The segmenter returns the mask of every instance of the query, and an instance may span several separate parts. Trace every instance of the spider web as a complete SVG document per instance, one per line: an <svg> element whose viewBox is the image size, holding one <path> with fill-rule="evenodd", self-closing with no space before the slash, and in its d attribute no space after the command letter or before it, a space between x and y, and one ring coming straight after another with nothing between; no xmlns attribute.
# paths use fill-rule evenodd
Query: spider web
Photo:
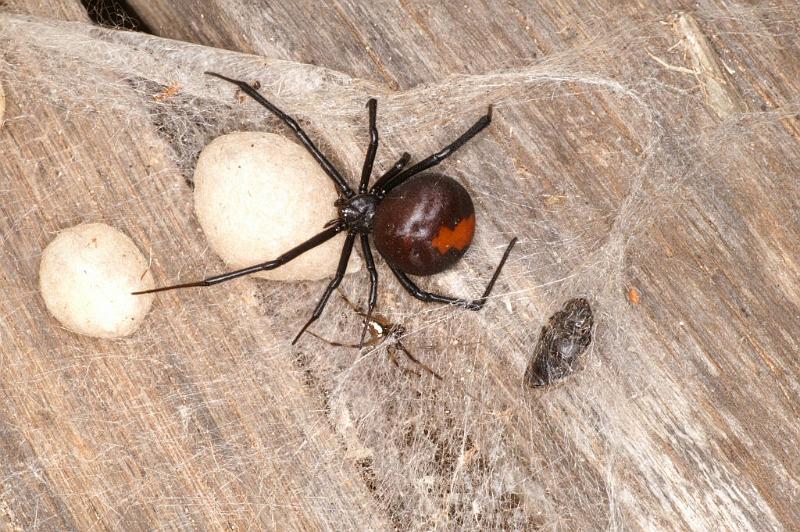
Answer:
<svg viewBox="0 0 800 532"><path fill-rule="evenodd" d="M471 190L480 225L471 249L456 268L421 284L433 290L465 297L479 294L512 235L521 237L484 312L477 315L446 306L419 304L402 291L382 265L378 313L406 327L405 346L445 378L442 383L398 369L386 355L387 344L359 353L347 348L330 348L307 336L294 351L287 346L325 283L293 285L255 281L255 297L243 301L221 293L216 304L193 305L191 292L178 298L187 309L167 309L201 328L216 321L215 306L243 306L264 319L253 325L243 317L229 334L249 335L252 327L270 327L272 342L261 345L236 372L176 387L177 401L191 404L196 388L206 397L245 402L253 376L267 372L270 359L289 356L307 388L320 399L326 422L340 438L347 462L355 465L374 500L396 528L523 529L568 528L573 520L615 529L638 508L663 504L658 494L638 500L625 481L629 472L616 466L617 456L654 453L644 428L628 424L637 407L626 399L646 391L666 394L643 360L657 355L653 331L634 310L628 297L636 254L648 252L647 230L682 204L687 183L710 180L751 156L750 144L760 131L799 111L795 102L772 112L743 115L690 66L675 67L691 51L685 42L643 67L644 51L670 49L657 23L626 21L576 48L502 71L460 76L398 92L321 68L164 40L137 33L0 14L0 79L17 94L35 91L24 98L69 122L73 117L112 116L133 128L154 124L169 160L153 166L177 168L178 172L141 172L140 188L119 194L102 221L130 229L128 204L153 205L179 198L185 205L174 217L193 218L187 192L198 153L213 137L235 130L287 131L249 100L237 100L230 85L212 82L201 73L211 69L239 79L257 80L278 106L297 117L346 175L357 177L367 140L365 101L370 95L379 98L380 171L407 149L418 160L460 134L493 102L495 109L494 133L472 141L442 168ZM568 299L581 296L591 300L597 326L583 369L563 384L535 392L524 388L521 380L540 327ZM145 241L142 227L138 246L153 255L156 279L186 278L187 272L219 271L223 264L208 251L199 256L174 248L176 241ZM5 242L13 242L27 232L42 235L42 216L15 200L25 183L3 183ZM89 139L65 139L64 152L51 160L19 156L30 173L45 167L56 182L41 198L64 191L80 170L73 156ZM361 320L335 295L314 331L345 344L357 340ZM236 467L259 469L266 457L235 432L225 443L211 442L197 451L203 461L223 450ZM798 31L797 15L775 9L767 28L756 8L734 14L742 31L778 37ZM764 526L776 526L775 517L748 485L709 471L715 482L730 484L732 501L744 500L760 511ZM167 364L181 357L135 335L121 343L143 353L123 363ZM110 509L128 505L129 487L105 478L98 491L88 494ZM17 476L71 472L67 457L55 453L33 471L29 463L18 464ZM5 270L35 272L39 254L23 254L10 246L2 253ZM260 500L216 504L220 514L234 517L252 505L275 509L281 497L264 494ZM353 301L365 301L367 285L364 271L347 277L341 288ZM48 227L63 228L95 217L88 205L78 205ZM171 500L153 498L149 504L164 511L197 503L176 492ZM695 120L709 100L720 116L698 135ZM144 430L128 452L147 452L158 435ZM73 338L57 352L92 356L81 338ZM104 431L102 418L74 413L85 431ZM567 116L574 103L589 101L598 112L580 117ZM678 510L686 520L704 519L702 506L687 503ZM563 142L575 153L594 154L591 161L562 160ZM10 301L20 305L36 288L33 280ZM660 112L678 100L686 107L683 117ZM607 130L636 132L610 141L596 133ZM40 310L34 327L53 328L53 322ZM736 526L741 516L725 514L713 522ZM175 426L198 414L199 407L188 407ZM527 115L553 127L549 130L531 128ZM24 354L7 355L10 367L22 366ZM167 459L151 475L171 476ZM5 139L0 149L18 152L13 140ZM25 114L5 117L8 122L36 119ZM82 363L73 360L58 366L63 373ZM77 376L70 386L77 389L91 385ZM639 478L658 479L656 470L644 470ZM214 472L222 478L229 463L218 463ZM589 454L603 469L582 465ZM319 497L335 501L337 493L319 493ZM716 13L704 13L707 23L714 23ZM554 172L540 176L540 166Z"/></svg>

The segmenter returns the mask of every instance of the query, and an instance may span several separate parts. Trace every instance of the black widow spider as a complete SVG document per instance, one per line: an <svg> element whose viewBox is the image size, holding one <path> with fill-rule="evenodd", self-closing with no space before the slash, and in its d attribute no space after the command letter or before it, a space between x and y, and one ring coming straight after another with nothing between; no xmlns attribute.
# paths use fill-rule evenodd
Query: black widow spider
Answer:
<svg viewBox="0 0 800 532"><path fill-rule="evenodd" d="M368 189L378 145L378 133L376 123L377 102L375 98L368 99L370 138L357 193L348 185L339 172L319 150L295 120L277 108L246 82L233 79L214 72L204 72L237 86L287 125L335 184L339 193L336 205L339 216L326 224L323 231L274 259L260 264L210 277L200 281L162 287L133 293L141 294L193 287L210 286L253 273L278 268L343 231L347 233L336 272L311 316L291 343L296 343L305 330L320 316L331 294L342 281L357 235L360 239L364 259L370 278L370 289L367 317L359 344L363 344L367 324L377 301L377 273L369 241L370 232L377 248L400 283L410 294L421 301L451 304L476 311L483 307L517 238L510 241L481 298L470 300L440 295L420 289L407 275L433 275L450 267L465 253L472 240L475 224L474 206L466 189L454 180L444 175L419 173L439 164L491 123L492 108L455 141L432 155L407 168L410 156L407 152Z"/></svg>

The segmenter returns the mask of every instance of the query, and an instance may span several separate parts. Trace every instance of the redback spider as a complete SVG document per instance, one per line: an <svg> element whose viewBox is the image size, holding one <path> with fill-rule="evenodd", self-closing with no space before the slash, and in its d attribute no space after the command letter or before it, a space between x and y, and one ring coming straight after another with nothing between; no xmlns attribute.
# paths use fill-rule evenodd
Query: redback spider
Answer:
<svg viewBox="0 0 800 532"><path fill-rule="evenodd" d="M294 119L277 108L246 82L233 79L214 72L205 73L233 84L284 122L332 180L338 189L339 197L335 203L339 217L326 224L323 231L274 259L260 264L210 277L199 281L162 287L133 293L142 294L182 288L210 286L253 273L277 268L327 241L342 231L347 233L336 272L311 316L291 343L296 343L305 330L320 316L331 294L342 280L357 236L361 241L363 257L371 280L367 316L359 345L363 343L370 317L377 301L377 273L369 241L370 233L379 252L401 284L410 294L421 301L451 304L475 311L483 307L517 239L513 238L508 245L483 294L479 299L469 300L436 294L420 289L406 274L426 276L442 272L459 260L471 243L475 226L475 213L471 198L465 188L451 178L443 175L422 172L439 164L492 122L492 107L460 137L439 151L406 168L411 156L407 152L368 189L378 145L378 132L376 124L377 101L373 98L368 100L370 138L357 193L350 187L339 172L320 151Z"/></svg>

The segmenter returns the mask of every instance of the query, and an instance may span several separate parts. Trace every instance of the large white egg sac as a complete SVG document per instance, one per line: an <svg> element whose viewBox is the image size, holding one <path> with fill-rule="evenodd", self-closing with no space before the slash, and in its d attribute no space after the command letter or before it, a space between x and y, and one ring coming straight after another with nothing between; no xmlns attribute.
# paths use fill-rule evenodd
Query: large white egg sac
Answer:
<svg viewBox="0 0 800 532"><path fill-rule="evenodd" d="M305 148L279 135L262 132L235 132L217 138L206 146L199 157L194 174L194 198L196 215L211 247L231 269L239 269L274 259L323 230L325 223L338 217L334 203L338 197L334 184ZM254 274L265 279L284 281L316 280L332 276L336 270L344 238L342 234L277 269Z"/></svg>

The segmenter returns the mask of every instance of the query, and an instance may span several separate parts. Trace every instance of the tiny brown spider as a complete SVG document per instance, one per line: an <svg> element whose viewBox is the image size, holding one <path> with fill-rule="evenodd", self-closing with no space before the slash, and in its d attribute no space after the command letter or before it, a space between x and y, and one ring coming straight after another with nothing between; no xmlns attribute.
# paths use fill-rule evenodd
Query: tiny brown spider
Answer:
<svg viewBox="0 0 800 532"><path fill-rule="evenodd" d="M394 323L377 313L368 314L347 298L348 297L339 289L339 296L360 316L365 320L365 328L371 338L361 345L337 342L325 338L311 331L307 333L334 347L358 348L365 347L376 347L388 341L387 352L391 361L396 367L421 377L420 373L409 368L401 366L397 358L398 351L403 353L409 360L439 381L444 381L443 377L434 370L411 354L402 342L402 338L406 333L406 329L402 324Z"/></svg>

